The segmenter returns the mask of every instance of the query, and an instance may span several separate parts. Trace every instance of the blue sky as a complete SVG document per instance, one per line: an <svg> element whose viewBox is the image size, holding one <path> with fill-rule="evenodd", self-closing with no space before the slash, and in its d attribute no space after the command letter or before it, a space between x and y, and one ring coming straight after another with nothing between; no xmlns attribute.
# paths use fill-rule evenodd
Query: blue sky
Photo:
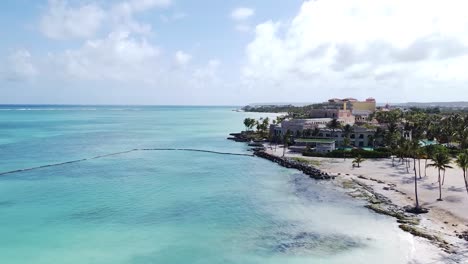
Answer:
<svg viewBox="0 0 468 264"><path fill-rule="evenodd" d="M115 104L184 104L239 105L255 102L317 102L332 97L375 97L380 102L468 100L468 77L465 72L468 65L468 18L462 11L468 6L464 1L343 0L235 1L202 0L198 1L178 0L7 0L2 2L0 15L0 103Z"/></svg>

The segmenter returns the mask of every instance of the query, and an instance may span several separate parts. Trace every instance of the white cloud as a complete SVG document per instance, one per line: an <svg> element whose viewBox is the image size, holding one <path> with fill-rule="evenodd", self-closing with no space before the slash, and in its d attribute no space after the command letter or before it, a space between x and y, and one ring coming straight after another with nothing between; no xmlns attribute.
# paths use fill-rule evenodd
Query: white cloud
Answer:
<svg viewBox="0 0 468 264"><path fill-rule="evenodd" d="M235 30L239 31L240 32L249 32L251 31L251 27L249 22L249 18L251 18L255 13L254 9L245 7L238 7L232 11L230 15L233 20L236 21Z"/></svg>
<svg viewBox="0 0 468 264"><path fill-rule="evenodd" d="M63 77L67 78L71 77L75 79L86 80L136 81L153 81L152 76L156 74L158 70L158 64L157 60L159 53L159 49L143 40L131 37L128 32L113 32L103 39L88 41L80 48L75 50L68 50L62 53L50 54L49 59L49 64L56 74L62 73Z"/></svg>
<svg viewBox="0 0 468 264"><path fill-rule="evenodd" d="M170 0L131 0L127 2L129 6L134 9L135 12L143 11L156 7L166 7L170 5L172 1Z"/></svg>
<svg viewBox="0 0 468 264"><path fill-rule="evenodd" d="M105 12L100 7L95 4L87 4L74 8L69 6L66 0L49 0L47 12L42 17L40 23L40 29L43 34L50 38L54 39L83 38L92 37L98 31L105 16Z"/></svg>
<svg viewBox="0 0 468 264"><path fill-rule="evenodd" d="M106 38L87 41L84 45L76 49L70 49L62 52L50 53L42 64L48 78L57 81L88 82L93 83L98 82L118 87L141 87L145 89L152 86L157 92L177 87L188 92L198 88L210 88L220 80L218 73L221 64L220 60L212 59L200 66L191 63L192 55L180 50L175 53L173 59L179 67L173 67L173 63L168 63L158 47L147 42L144 37L137 37L128 32L112 32Z"/></svg>
<svg viewBox="0 0 468 264"><path fill-rule="evenodd" d="M138 13L143 12L150 10L154 8L163 8L168 6L171 4L171 0L129 0L120 2L114 5L109 12L109 16L114 24L114 30L126 31L130 31L135 33L144 34L149 34L152 30L151 25L146 23L140 23L134 19L134 15Z"/></svg>
<svg viewBox="0 0 468 264"><path fill-rule="evenodd" d="M36 76L37 76L39 72L32 62L32 57L28 50L17 50L7 58L5 65L9 67L2 70L2 76L4 80L11 81L25 81L30 80Z"/></svg>
<svg viewBox="0 0 468 264"><path fill-rule="evenodd" d="M188 64L192 58L193 57L189 54L182 51L177 51L175 54L175 59L177 64L181 66L184 66Z"/></svg>
<svg viewBox="0 0 468 264"><path fill-rule="evenodd" d="M190 80L190 84L191 86L196 88L201 87L206 87L210 85L219 84L220 80L218 73L221 63L219 60L215 59L210 59L207 64L194 70L192 75L192 79Z"/></svg>
<svg viewBox="0 0 468 264"><path fill-rule="evenodd" d="M90 38L95 36L104 23L110 23L114 31L129 31L142 34L149 34L152 30L151 25L137 22L134 18L135 13L145 12L154 8L161 8L169 6L172 0L130 0L118 2L107 9L104 9L95 3L84 4L77 6L71 6L67 0L49 0L47 11L42 16L40 22L40 31L46 36L53 39Z"/></svg>
<svg viewBox="0 0 468 264"><path fill-rule="evenodd" d="M231 13L231 18L238 21L245 20L253 16L255 13L254 9L249 8L245 7L237 7L239 8L235 8Z"/></svg>
<svg viewBox="0 0 468 264"><path fill-rule="evenodd" d="M299 12L291 21L267 22L257 25L254 39L246 48L247 60L242 70L244 79L247 85L262 84L266 87L287 87L291 90L320 94L340 94L353 91L364 94L373 93L383 95L387 88L392 88L396 100L404 100L404 96L416 97L418 93L414 88L422 85L434 89L443 81L448 81L452 78L463 79L468 81L468 77L459 69L468 67L468 16L463 12L468 6L464 1L450 0L445 1L363 0L329 0L325 1L308 1L303 3ZM467 89L460 86L457 90Z"/></svg>

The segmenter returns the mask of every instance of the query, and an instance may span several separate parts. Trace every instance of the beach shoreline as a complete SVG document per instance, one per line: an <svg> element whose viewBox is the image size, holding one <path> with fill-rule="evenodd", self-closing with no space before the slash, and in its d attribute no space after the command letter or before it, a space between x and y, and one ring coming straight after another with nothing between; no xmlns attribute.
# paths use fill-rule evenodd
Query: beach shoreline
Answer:
<svg viewBox="0 0 468 264"><path fill-rule="evenodd" d="M436 169L427 169L427 176L418 179L420 204L430 211L426 214L415 215L405 212L405 207L414 206L414 172L411 168L408 173L404 167L396 161L392 167L392 159L367 160L358 168L352 165L352 159L305 157L298 153L286 151L283 160L293 160L295 164L299 158L308 161L324 175L329 175L328 179L345 190L350 197L366 201L366 207L377 213L388 215L395 218L401 229L413 235L415 251L422 254L415 254L414 260L418 263L439 263L442 258L448 263L468 263L468 243L467 239L468 233L468 195L462 184L463 180L456 169L448 170L443 194L446 199L441 202L437 202L438 189L434 188L436 179ZM280 146L271 146L266 142L264 152L278 158L282 158L284 149Z"/></svg>

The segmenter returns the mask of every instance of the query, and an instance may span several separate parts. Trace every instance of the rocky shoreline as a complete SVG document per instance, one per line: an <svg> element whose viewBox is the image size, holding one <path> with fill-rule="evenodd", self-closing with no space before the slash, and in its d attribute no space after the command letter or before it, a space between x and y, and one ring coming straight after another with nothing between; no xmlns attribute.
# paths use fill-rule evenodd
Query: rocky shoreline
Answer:
<svg viewBox="0 0 468 264"><path fill-rule="evenodd" d="M352 197L366 201L367 203L365 207L379 214L390 216L396 219L399 224L399 228L415 236L427 239L447 253L451 254L456 253L456 251L453 244L451 244L438 235L419 227L420 223L420 218L415 214L408 212L407 208L396 205L390 199L383 195L374 191L374 189L368 186L359 180L354 178L341 181L342 187L348 191L347 193Z"/></svg>
<svg viewBox="0 0 468 264"><path fill-rule="evenodd" d="M311 178L318 180L331 180L336 178L337 176L331 175L316 168L308 164L303 163L292 159L283 157L279 157L275 155L272 155L266 152L262 142L258 141L255 141L255 137L245 131L240 133L231 133L227 139L232 140L236 142L241 142L248 143L248 146L252 147L252 151L254 152L254 155L268 160L287 168L293 168L298 170L309 176Z"/></svg>
<svg viewBox="0 0 468 264"><path fill-rule="evenodd" d="M418 227L420 220L417 215L407 212L407 208L401 207L395 204L387 197L373 190L373 189L357 179L343 180L340 181L342 187L347 190L347 194L354 198L366 201L367 203L365 207L379 214L390 216L396 218L399 224L399 228L406 232L410 233L415 236L427 239L442 249L447 253L456 253L452 247L453 245L443 239L439 236ZM278 157L274 155L267 153L263 150L254 150L254 155L274 162L284 167L296 169L309 176L310 178L318 180L328 180L335 179L336 177L304 163L287 158Z"/></svg>
<svg viewBox="0 0 468 264"><path fill-rule="evenodd" d="M384 195L378 192L363 182L365 180L373 180L373 179L354 177L347 178L339 177L341 174L332 175L306 163L286 157L281 157L268 153L264 147L256 147L256 145L249 145L255 148L252 149L255 156L266 159L287 168L291 168L299 170L313 179L320 180L332 180L337 179L337 184L344 188L351 197L365 201L367 203L365 207L379 214L390 216L396 219L399 224L400 229L413 235L414 236L426 239L438 247L446 253L455 256L460 248L456 245L444 239L444 235L432 230L428 230L420 225L421 217L408 211L408 208L397 205ZM233 133L229 139L234 141L247 143L252 142L241 133ZM457 234L457 238L468 241L468 232ZM383 189L390 190L399 191L390 186Z"/></svg>

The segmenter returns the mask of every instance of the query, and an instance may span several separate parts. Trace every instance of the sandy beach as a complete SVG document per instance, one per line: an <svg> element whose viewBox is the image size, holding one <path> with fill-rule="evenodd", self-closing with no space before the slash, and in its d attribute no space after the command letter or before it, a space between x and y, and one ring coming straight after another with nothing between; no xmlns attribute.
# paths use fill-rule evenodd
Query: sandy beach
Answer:
<svg viewBox="0 0 468 264"><path fill-rule="evenodd" d="M439 249L433 245L428 245L429 241L425 239L415 237L415 252L418 256L413 263L468 263L468 243L457 236L468 229L468 194L465 188L462 171L453 164L453 168L446 171L445 181L442 187L442 195L443 201L437 201L439 194L437 169L428 166L425 177L425 161L421 159L421 170L422 178L418 180L419 201L421 206L430 209L429 213L419 215L420 222L419 226L426 232L442 238L449 243L451 250L457 254L450 254ZM390 199L392 203L400 207L414 205L414 180L413 161L408 173L406 167L396 158L392 166L392 159L365 160L359 168L353 166L352 159L305 157L300 154L287 151L285 157L299 157L311 160L319 169L330 174L337 175L335 182L339 183L348 180L353 180L370 187L376 193L381 194ZM271 148L267 145L267 153L279 156L283 156L283 150L281 146ZM418 161L415 167L419 172ZM424 254L417 254L417 252L424 252Z"/></svg>

